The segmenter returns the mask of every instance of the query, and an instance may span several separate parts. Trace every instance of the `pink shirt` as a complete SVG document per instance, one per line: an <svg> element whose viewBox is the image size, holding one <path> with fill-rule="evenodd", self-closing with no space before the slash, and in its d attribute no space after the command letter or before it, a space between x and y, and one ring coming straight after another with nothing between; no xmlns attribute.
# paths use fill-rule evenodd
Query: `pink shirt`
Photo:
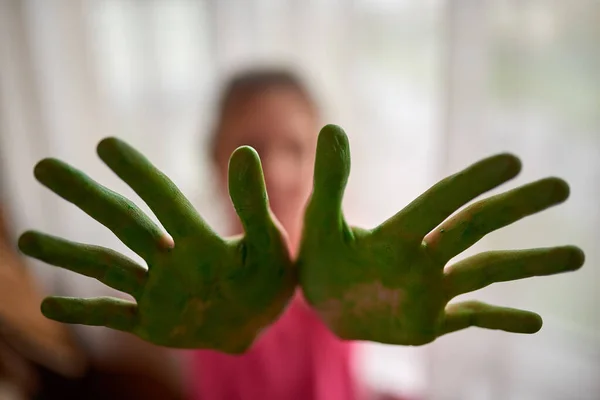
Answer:
<svg viewBox="0 0 600 400"><path fill-rule="evenodd" d="M327 329L298 294L285 313L245 354L237 356L206 350L195 351L192 357L192 380L193 400L354 400L357 398L351 365L351 343L339 340Z"/></svg>

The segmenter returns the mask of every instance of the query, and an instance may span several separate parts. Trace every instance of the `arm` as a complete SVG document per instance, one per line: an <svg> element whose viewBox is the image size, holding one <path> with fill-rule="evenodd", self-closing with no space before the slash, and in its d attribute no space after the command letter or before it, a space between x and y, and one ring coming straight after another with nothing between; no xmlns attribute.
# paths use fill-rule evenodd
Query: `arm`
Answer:
<svg viewBox="0 0 600 400"><path fill-rule="evenodd" d="M42 298L42 292L29 272L22 259L12 247L8 231L8 224L0 205L0 339L17 354L29 360L42 365L49 369L66 376L80 376L85 370L86 358L82 350L76 343L72 335L65 326L45 318L40 312L39 305Z"/></svg>

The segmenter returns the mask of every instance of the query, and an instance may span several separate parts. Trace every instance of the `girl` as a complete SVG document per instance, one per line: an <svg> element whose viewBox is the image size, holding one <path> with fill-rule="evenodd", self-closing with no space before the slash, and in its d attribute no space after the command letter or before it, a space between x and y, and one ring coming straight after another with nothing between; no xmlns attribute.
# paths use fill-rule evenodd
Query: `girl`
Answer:
<svg viewBox="0 0 600 400"><path fill-rule="evenodd" d="M318 132L322 125L315 102L301 82L290 72L273 70L245 72L233 78L223 93L211 148L223 193L227 193L228 156L239 146L248 145L256 149L261 158L271 209L289 235L292 257L296 254L301 236L304 208L312 188L314 158ZM193 398L200 400L227 399L354 400L357 395L351 367L351 344L337 339L319 320L303 301L299 292L285 313L254 345L248 352L240 356L229 355L212 351L196 351L193 360ZM241 234L242 230L232 206L229 211L232 223L228 234Z"/></svg>

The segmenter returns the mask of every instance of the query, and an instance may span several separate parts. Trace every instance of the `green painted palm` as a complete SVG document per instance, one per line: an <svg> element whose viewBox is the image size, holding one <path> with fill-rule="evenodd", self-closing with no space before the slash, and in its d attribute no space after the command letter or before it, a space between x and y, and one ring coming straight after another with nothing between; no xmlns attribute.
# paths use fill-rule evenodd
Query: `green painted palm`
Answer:
<svg viewBox="0 0 600 400"><path fill-rule="evenodd" d="M132 295L136 302L110 298L94 298L90 299L55 297L44 299L41 312L51 319L68 323L105 326L132 333L155 344L179 348L207 348L234 353L243 351L251 345L261 331L273 322L284 309L294 292L296 278L284 235L270 212L259 155L250 147L241 147L232 154L229 167L229 188L231 197L245 231L244 237L222 238L212 231L174 184L137 151L118 139L110 138L99 143L98 152L101 159L145 201L171 236L173 241L134 204L122 196L98 184L81 172L55 159L42 160L35 168L35 176L44 185L66 200L74 204L109 229L127 246L147 262L147 269L111 249L75 243L37 232L27 232L20 237L19 246L23 253L53 265L95 278L109 286Z"/></svg>
<svg viewBox="0 0 600 400"><path fill-rule="evenodd" d="M348 226L341 212L342 198L350 170L349 140L340 128L330 125L321 131L318 143L313 192L306 211L303 238L298 261L299 279L306 299L334 333L345 339L366 340L392 344L421 345L432 341L442 335L472 326L518 333L533 333L541 329L542 319L535 313L468 301L448 304L455 296L476 290L493 283L576 270L583 264L584 256L581 250L572 246L513 251L496 251L479 254L444 268L451 258L461 253L489 233L567 199L569 192L567 184L558 178L547 178L475 203L451 217L454 212L474 198L516 176L521 168L520 161L512 155L502 154L485 159L438 183L397 214L374 229L368 230Z"/></svg>

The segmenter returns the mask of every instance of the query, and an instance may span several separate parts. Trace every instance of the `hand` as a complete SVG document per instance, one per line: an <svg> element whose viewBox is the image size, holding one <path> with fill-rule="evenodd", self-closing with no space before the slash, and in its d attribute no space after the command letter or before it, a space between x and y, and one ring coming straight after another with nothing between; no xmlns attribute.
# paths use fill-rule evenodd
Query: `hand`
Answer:
<svg viewBox="0 0 600 400"><path fill-rule="evenodd" d="M374 229L368 230L348 226L342 214L341 206L343 194L350 170L350 156L348 140L341 128L329 125L321 131L318 142L313 192L305 214L304 232L298 261L299 279L306 299L335 334L344 339L375 341L388 344L419 345L428 343L442 335L472 326L518 333L533 333L541 329L542 319L535 313L469 301L447 305L455 296L482 288L492 283L576 270L583 264L584 256L581 250L572 246L513 251L492 251L473 256L444 269L449 260L474 244L488 233L566 200L569 193L568 184L557 178L547 178L475 203L448 219L451 214L471 200L517 175L520 169L520 161L512 155L502 154L485 159L438 183L397 214Z"/></svg>
<svg viewBox="0 0 600 400"><path fill-rule="evenodd" d="M76 243L36 232L27 232L20 237L19 246L23 253L53 265L95 278L109 286L132 295L138 303L112 298L95 298L91 299L51 297L42 302L42 311L48 318L67 323L104 326L132 333L154 344L178 348L208 348L233 353L242 352L251 345L259 333L279 316L294 293L296 278L284 234L270 212L260 160L257 153L249 147L238 148L231 157L229 167L229 192L245 231L244 237L221 238L210 229L175 185L142 155L125 143L110 137L98 144L98 153L101 159L145 201L171 236L167 235L131 201L91 180L88 176L59 160L45 159L35 167L35 176L44 185L66 200L74 204L109 229L127 246L147 262L147 269L128 258L109 249Z"/></svg>

